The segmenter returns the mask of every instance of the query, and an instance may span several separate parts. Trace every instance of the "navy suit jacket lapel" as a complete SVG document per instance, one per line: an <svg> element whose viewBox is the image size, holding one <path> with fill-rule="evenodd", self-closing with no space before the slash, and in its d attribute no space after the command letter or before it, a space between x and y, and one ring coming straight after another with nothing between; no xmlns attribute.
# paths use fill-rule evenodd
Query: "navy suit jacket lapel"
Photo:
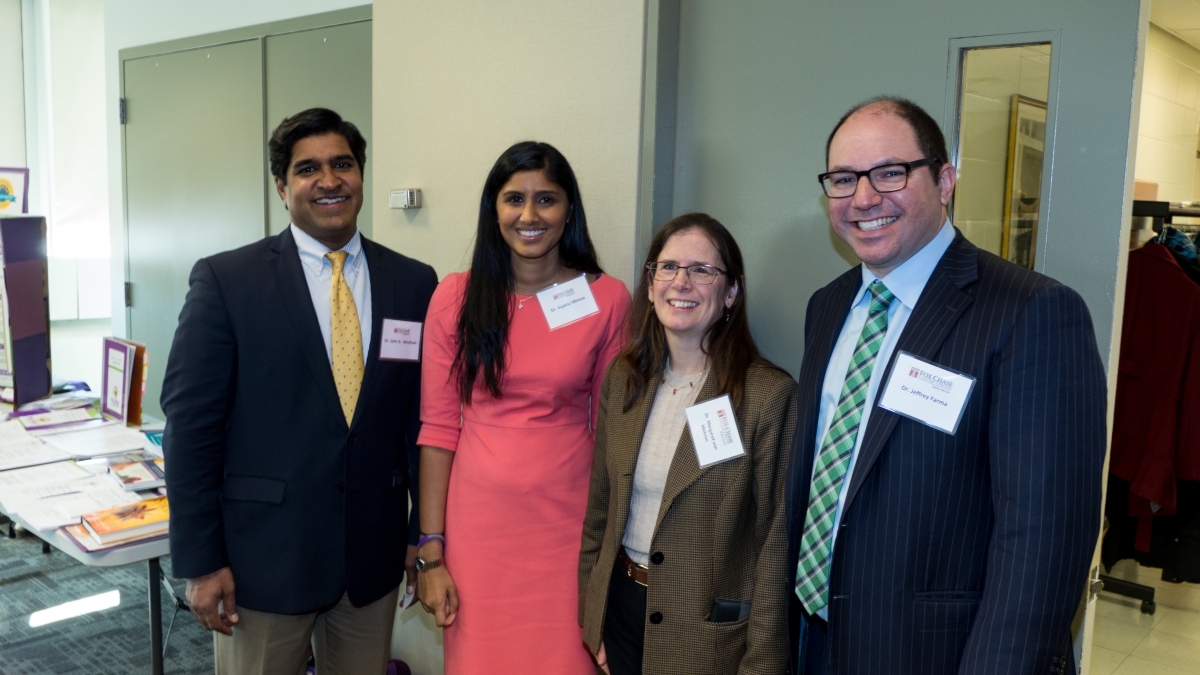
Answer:
<svg viewBox="0 0 1200 675"><path fill-rule="evenodd" d="M978 279L978 249L968 241L956 229L956 237L933 271L918 301L890 358L874 402L874 406L866 429L859 432L865 433L853 470L843 511L848 510L871 468L885 447L899 419L899 415L879 407L878 402L897 355L903 350L921 359L932 361L952 328L973 300L973 296L964 289Z"/></svg>
<svg viewBox="0 0 1200 675"><path fill-rule="evenodd" d="M382 321L387 315L395 318L396 314L392 312L395 300L392 270L382 262L382 251L380 246L362 236L361 241L365 261L368 267L371 288L372 324L370 328L370 346L367 354L363 381L355 411L354 422L358 421L365 407L364 402L371 399L371 388L375 385L381 365L378 357L382 338Z"/></svg>
<svg viewBox="0 0 1200 675"><path fill-rule="evenodd" d="M290 230L285 230L276 236L270 246L273 256L267 263L275 267L273 277L279 280L280 295L293 326L292 334L299 343L300 349L322 396L335 416L344 423L344 418L331 367L305 275L295 242Z"/></svg>

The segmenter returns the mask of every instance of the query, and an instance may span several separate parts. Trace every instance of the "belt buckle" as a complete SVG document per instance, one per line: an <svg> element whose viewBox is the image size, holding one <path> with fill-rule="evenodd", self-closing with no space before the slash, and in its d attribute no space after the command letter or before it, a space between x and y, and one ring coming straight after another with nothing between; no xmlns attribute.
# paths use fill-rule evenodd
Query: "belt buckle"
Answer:
<svg viewBox="0 0 1200 675"><path fill-rule="evenodd" d="M626 556L630 566L626 567L626 573L628 577L636 583L644 587L648 587L648 584L639 581L634 577L633 572L635 568L640 569L648 575L649 566L644 566L634 561L630 557Z"/></svg>

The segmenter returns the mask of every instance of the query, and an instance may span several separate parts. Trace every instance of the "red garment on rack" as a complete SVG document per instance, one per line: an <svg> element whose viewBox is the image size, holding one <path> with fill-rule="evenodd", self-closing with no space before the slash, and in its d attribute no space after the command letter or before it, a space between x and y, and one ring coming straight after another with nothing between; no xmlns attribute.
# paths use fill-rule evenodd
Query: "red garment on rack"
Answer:
<svg viewBox="0 0 1200 675"><path fill-rule="evenodd" d="M1200 286L1187 277L1164 245L1150 244L1130 253L1114 418L1110 473L1130 482L1130 515L1142 517L1137 539L1138 550L1149 550L1150 516L1176 512L1176 479L1200 480ZM1162 507L1155 512L1150 503Z"/></svg>

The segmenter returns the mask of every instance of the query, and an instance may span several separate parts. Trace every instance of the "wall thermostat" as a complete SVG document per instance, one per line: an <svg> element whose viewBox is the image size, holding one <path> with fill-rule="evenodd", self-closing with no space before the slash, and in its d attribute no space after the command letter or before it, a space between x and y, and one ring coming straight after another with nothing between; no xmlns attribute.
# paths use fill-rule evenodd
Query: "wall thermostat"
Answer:
<svg viewBox="0 0 1200 675"><path fill-rule="evenodd" d="M422 191L419 189L401 189L390 191L390 208L397 209L409 209L420 208L422 205Z"/></svg>

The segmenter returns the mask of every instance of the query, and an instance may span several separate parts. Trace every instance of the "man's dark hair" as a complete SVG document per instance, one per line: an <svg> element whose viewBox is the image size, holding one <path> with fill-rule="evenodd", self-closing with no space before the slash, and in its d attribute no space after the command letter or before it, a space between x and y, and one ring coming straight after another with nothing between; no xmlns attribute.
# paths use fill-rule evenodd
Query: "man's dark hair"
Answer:
<svg viewBox="0 0 1200 675"><path fill-rule="evenodd" d="M286 183L286 173L291 161L292 150L296 143L307 137L335 133L345 138L359 167L360 173L365 170L366 156L366 141L355 125L345 120L336 112L323 108L311 108L284 119L271 135L268 145L270 169L273 176Z"/></svg>
<svg viewBox="0 0 1200 675"><path fill-rule="evenodd" d="M865 101L855 106L842 116L827 139L826 148L826 161L828 166L830 145L837 132L851 116L868 106L883 103L881 113L894 115L907 122L914 133L917 144L924 157L936 160L929 168L936 180L943 165L949 162L944 135L936 122L925 110L910 100L901 97L889 96L880 96Z"/></svg>

